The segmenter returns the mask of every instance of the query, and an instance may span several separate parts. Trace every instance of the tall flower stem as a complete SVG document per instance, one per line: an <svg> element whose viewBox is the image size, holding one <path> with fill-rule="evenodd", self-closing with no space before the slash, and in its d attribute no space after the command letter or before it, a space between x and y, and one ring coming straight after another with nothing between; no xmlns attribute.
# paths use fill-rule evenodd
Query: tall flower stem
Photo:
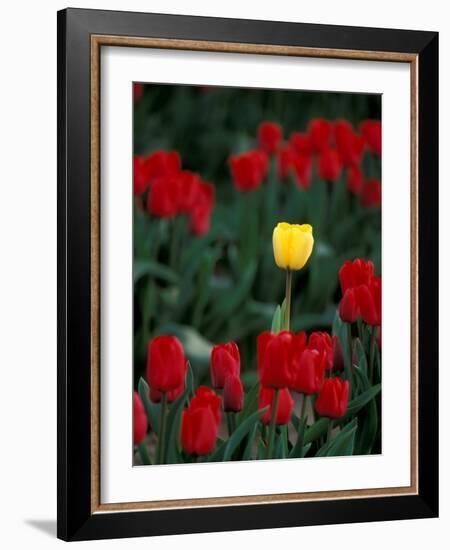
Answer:
<svg viewBox="0 0 450 550"><path fill-rule="evenodd" d="M272 458L274 440L276 424L277 413L278 405L279 393L279 389L274 389L274 395L272 403L272 411L270 424L269 429L268 445L267 456L268 459Z"/></svg>
<svg viewBox="0 0 450 550"><path fill-rule="evenodd" d="M289 268L286 271L286 306L284 323L284 327L286 330L290 330L290 325L291 305L292 283L292 272Z"/></svg>
<svg viewBox="0 0 450 550"><path fill-rule="evenodd" d="M327 433L327 436L326 443L329 444L331 440L332 436L333 425L333 421L330 417L329 421Z"/></svg>
<svg viewBox="0 0 450 550"><path fill-rule="evenodd" d="M160 422L160 426L157 450L157 464L163 464L165 459L165 448L167 412L167 393L163 391L161 399L161 409L160 413L161 415Z"/></svg>
<svg viewBox="0 0 450 550"><path fill-rule="evenodd" d="M374 370L375 349L376 345L376 326L372 326L371 329L370 341L369 348L369 378L371 383L373 384Z"/></svg>
<svg viewBox="0 0 450 550"><path fill-rule="evenodd" d="M148 452L146 444L144 442L140 442L137 448L143 465L149 465L151 464L151 460Z"/></svg>
<svg viewBox="0 0 450 550"><path fill-rule="evenodd" d="M228 433L230 437L234 431L236 426L235 417L233 412L227 412L226 415L227 419L227 423Z"/></svg>

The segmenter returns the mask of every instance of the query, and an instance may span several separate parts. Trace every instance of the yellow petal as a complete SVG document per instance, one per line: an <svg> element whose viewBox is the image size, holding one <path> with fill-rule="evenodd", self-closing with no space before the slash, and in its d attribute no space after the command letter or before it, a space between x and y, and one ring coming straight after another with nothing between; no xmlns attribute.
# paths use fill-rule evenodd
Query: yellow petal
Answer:
<svg viewBox="0 0 450 550"><path fill-rule="evenodd" d="M293 270L298 270L303 268L310 256L313 248L314 240L311 232L302 230L299 226L293 226L291 230L290 245L290 253L289 268Z"/></svg>
<svg viewBox="0 0 450 550"><path fill-rule="evenodd" d="M289 265L289 247L290 229L290 225L284 222L278 224L275 228L273 232L273 244L274 256L277 266L283 269L287 269Z"/></svg>

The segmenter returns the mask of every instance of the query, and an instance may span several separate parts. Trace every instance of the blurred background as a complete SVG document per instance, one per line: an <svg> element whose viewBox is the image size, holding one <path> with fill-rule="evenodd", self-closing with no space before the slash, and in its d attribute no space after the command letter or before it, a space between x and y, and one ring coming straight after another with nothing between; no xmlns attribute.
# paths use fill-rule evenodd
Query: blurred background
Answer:
<svg viewBox="0 0 450 550"><path fill-rule="evenodd" d="M284 299L285 273L275 266L272 249L272 231L277 222L309 223L313 226L315 241L314 251L305 269L294 274L293 283L292 328L296 331L330 330L340 297L338 271L344 261L358 257L369 259L375 263L376 273L381 276L381 214L379 204L361 201L360 193L352 192L349 184L350 168L344 165L335 181L320 179L316 162L312 166L310 187L299 186L292 171L281 181L276 154L269 158L268 174L257 190L241 192L234 185L229 163L229 157L257 148L257 129L263 121L273 121L281 126L285 143L295 131L306 135L312 119L347 120L358 133L361 122L367 119L381 120L381 96L375 95L145 84L134 98L134 154L143 158L157 151L178 151L183 168L199 174L201 178L214 186L215 200L208 232L196 236L174 219L156 216L148 211L145 200L136 199L134 215L134 385L145 372L147 341L156 334L175 334L182 340L198 384L209 380L209 357L212 344L235 340L241 351L242 379L247 388L256 382L256 337L260 331L269 330L275 307ZM381 178L381 158L365 149L359 166L365 182Z"/></svg>

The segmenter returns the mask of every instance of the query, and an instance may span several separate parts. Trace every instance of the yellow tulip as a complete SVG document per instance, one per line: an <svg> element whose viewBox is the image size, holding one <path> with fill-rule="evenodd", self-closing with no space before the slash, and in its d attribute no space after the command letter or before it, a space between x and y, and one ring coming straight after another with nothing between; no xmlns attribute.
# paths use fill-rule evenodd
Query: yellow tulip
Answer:
<svg viewBox="0 0 450 550"><path fill-rule="evenodd" d="M294 270L298 270L302 269L310 257L313 247L314 241L312 233L312 226L308 224L298 225L281 222L274 228L273 235L273 242L274 256L277 266L283 269Z"/></svg>

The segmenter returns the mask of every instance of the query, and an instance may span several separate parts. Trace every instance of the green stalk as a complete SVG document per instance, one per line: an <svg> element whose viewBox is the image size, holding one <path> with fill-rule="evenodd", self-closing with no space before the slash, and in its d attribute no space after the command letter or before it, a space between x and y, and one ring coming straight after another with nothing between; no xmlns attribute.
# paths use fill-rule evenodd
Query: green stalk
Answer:
<svg viewBox="0 0 450 550"><path fill-rule="evenodd" d="M151 460L149 455L148 450L144 442L140 442L137 447L137 449L141 459L143 465L149 465L151 464Z"/></svg>
<svg viewBox="0 0 450 550"><path fill-rule="evenodd" d="M353 360L352 337L352 331L350 322L345 324L347 324L348 346L348 359L345 363L346 378L349 380L350 386L350 399L353 393L353 379L352 364Z"/></svg>
<svg viewBox="0 0 450 550"><path fill-rule="evenodd" d="M232 412L227 412L226 415L227 421L227 425L229 437L231 437L232 433L234 432L235 426L235 422L234 413Z"/></svg>
<svg viewBox="0 0 450 550"><path fill-rule="evenodd" d="M333 421L330 417L327 432L327 434L326 443L329 444L331 440L332 437Z"/></svg>
<svg viewBox="0 0 450 550"><path fill-rule="evenodd" d="M286 330L290 330L290 325L291 305L292 283L292 272L289 268L286 271L286 306L284 324Z"/></svg>
<svg viewBox="0 0 450 550"><path fill-rule="evenodd" d="M376 342L376 328L377 327L373 326L371 328L371 332L369 350L369 377L371 383L373 384L374 380L373 381L374 367L375 352Z"/></svg>
<svg viewBox="0 0 450 550"><path fill-rule="evenodd" d="M183 223L183 217L179 215L173 219L172 228L171 240L170 245L170 250L169 263L171 268L175 271L177 271L178 261L179 257L180 241L182 235Z"/></svg>
<svg viewBox="0 0 450 550"><path fill-rule="evenodd" d="M161 403L161 411L160 426L158 442L157 451L157 464L163 464L165 459L165 448L167 412L167 396L166 392L162 392Z"/></svg>
<svg viewBox="0 0 450 550"><path fill-rule="evenodd" d="M274 397L272 403L272 411L270 424L269 431L268 446L267 457L268 459L272 458L274 440L276 424L277 413L278 405L279 393L279 389L275 389Z"/></svg>
<svg viewBox="0 0 450 550"><path fill-rule="evenodd" d="M307 396L308 395L304 394L302 396L302 401L300 415L300 421L302 421L305 417L306 410Z"/></svg>

